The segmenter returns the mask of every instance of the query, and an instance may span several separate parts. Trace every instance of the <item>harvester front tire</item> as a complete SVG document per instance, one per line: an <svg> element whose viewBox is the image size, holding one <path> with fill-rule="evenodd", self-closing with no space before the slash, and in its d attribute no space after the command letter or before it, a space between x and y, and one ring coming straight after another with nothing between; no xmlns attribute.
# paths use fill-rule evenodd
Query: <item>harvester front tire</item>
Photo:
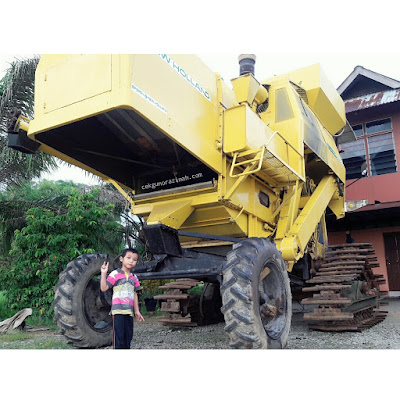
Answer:
<svg viewBox="0 0 400 400"><path fill-rule="evenodd" d="M68 342L79 348L97 348L111 345L112 341L112 320L109 314L111 307L111 297L109 291L104 293L100 292L100 268L104 261L110 261L107 254L86 254L79 257L68 264L65 270L60 273L59 277L59 281L55 288L55 298L53 302L54 312L54 318L61 333L67 338Z"/></svg>
<svg viewBox="0 0 400 400"><path fill-rule="evenodd" d="M254 349L284 348L286 346L291 324L292 310L292 299L289 280L285 264L280 253L268 239L262 238L249 238L235 244L227 256L227 260L223 270L223 283L221 287L222 299L222 309L226 325L224 330L230 335L230 346L235 348Z"/></svg>

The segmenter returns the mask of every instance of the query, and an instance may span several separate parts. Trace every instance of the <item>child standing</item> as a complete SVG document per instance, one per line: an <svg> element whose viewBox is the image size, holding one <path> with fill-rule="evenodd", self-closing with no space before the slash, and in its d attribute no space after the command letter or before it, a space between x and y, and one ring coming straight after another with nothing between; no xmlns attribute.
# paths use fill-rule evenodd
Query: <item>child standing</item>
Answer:
<svg viewBox="0 0 400 400"><path fill-rule="evenodd" d="M104 262L101 268L101 278L100 287L103 292L107 291L109 288L113 288L112 305L111 311L113 322L113 349L129 349L133 335L133 314L138 321L145 321L139 310L137 290L141 289L138 278L130 271L136 266L139 256L137 249L128 248L123 251L120 258L123 267L112 271L107 278L109 263Z"/></svg>

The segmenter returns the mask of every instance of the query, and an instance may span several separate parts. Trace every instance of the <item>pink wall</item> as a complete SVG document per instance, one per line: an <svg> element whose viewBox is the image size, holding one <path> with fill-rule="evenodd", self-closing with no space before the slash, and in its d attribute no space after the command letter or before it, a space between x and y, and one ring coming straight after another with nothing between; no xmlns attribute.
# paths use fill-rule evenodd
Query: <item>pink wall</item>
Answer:
<svg viewBox="0 0 400 400"><path fill-rule="evenodd" d="M351 236L354 238L355 242L362 243L370 243L373 245L380 267L373 270L375 274L383 274L387 281L387 273L384 242L383 233L400 232L400 227L389 227L387 228L379 228L367 230L355 230L351 231ZM346 242L345 232L343 231L341 232L332 232L328 233L328 242L330 245L337 244L341 244ZM390 291L387 283L379 287L384 291Z"/></svg>
<svg viewBox="0 0 400 400"><path fill-rule="evenodd" d="M373 204L377 201L382 202L391 202L400 200L400 172L382 175L362 178L346 189L345 197L346 201L355 200L368 200L368 204ZM397 160L398 164L400 160L398 156ZM398 150L398 154L400 155L400 150ZM347 181L347 185L349 183L352 181Z"/></svg>
<svg viewBox="0 0 400 400"><path fill-rule="evenodd" d="M358 118L351 118L351 124L355 125L362 122L367 122L373 120L391 117L396 157L397 161L398 172L389 174L362 178L346 189L346 201L355 200L363 200L368 199L370 204L374 204L375 201L385 202L400 201L400 113L394 111L382 113L383 112L378 113L378 110L374 110L374 113L368 114L368 117ZM350 180L346 182L346 186L350 184L355 180Z"/></svg>

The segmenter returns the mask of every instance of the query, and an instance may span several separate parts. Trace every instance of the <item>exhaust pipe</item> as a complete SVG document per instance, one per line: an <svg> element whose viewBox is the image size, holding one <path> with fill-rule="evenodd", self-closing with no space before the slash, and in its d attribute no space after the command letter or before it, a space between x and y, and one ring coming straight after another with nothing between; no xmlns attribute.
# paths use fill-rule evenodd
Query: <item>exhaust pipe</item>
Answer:
<svg viewBox="0 0 400 400"><path fill-rule="evenodd" d="M240 76L250 73L254 76L255 76L255 66L256 56L253 54L242 54L238 57L240 69Z"/></svg>

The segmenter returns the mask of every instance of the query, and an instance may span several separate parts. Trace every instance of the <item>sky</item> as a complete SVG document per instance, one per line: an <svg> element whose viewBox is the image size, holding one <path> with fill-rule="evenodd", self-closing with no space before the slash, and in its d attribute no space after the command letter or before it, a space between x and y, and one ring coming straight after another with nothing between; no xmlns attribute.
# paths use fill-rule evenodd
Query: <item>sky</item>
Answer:
<svg viewBox="0 0 400 400"><path fill-rule="evenodd" d="M12 33L11 37L0 42L0 77L13 58L49 53L175 53L197 54L214 71L220 73L226 83L239 75L238 56L243 53L251 53L256 55L255 77L260 80L318 63L336 88L340 85L353 70L358 65L400 81L400 53L397 42L398 32L397 24L392 20L393 2L386 0L370 4L360 0L337 0L329 4L315 0L267 2L257 0L244 4L234 4L225 0L215 1L204 0L201 5L181 7L181 1L157 2L156 10L153 3L137 5L125 0L121 0L118 8L101 8L96 2L96 18L86 18L94 13L90 5L72 0L67 6L62 6L62 18L52 18L27 1L24 10L34 23L28 33L15 29L12 18L5 19L1 29ZM86 173L75 167L62 167L54 174L42 176L47 179L71 179L85 183L94 182ZM73 4L79 7L80 12L76 13ZM44 2L51 10L52 2Z"/></svg>

